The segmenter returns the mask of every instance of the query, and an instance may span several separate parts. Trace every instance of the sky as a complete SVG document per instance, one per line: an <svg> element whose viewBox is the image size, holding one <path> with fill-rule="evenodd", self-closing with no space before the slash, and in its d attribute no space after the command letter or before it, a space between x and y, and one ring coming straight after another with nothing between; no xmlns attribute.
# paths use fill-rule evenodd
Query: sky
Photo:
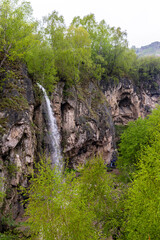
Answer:
<svg viewBox="0 0 160 240"><path fill-rule="evenodd" d="M80 1L74 0L30 0L33 10L33 14L35 18L40 19L55 10L64 17L66 25L69 26L72 20L76 16L82 17L91 13L94 13L97 23L103 19L104 19L110 27L120 27L122 30L127 32L129 45L130 47L134 45L134 46L139 47L147 45L155 41L160 41L160 0L78 0Z"/></svg>

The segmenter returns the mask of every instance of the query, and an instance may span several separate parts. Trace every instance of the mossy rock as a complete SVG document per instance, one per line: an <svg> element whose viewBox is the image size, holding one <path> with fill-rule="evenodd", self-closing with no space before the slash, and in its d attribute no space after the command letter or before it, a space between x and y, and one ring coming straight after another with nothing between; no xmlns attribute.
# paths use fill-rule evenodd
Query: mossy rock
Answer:
<svg viewBox="0 0 160 240"><path fill-rule="evenodd" d="M14 96L8 97L3 98L0 104L1 111L2 110L9 109L18 110L16 111L23 110L27 110L29 107L28 102L24 96L22 95L18 96Z"/></svg>
<svg viewBox="0 0 160 240"><path fill-rule="evenodd" d="M4 134L6 131L7 124L8 118L6 117L2 117L4 118L0 118L0 134Z"/></svg>

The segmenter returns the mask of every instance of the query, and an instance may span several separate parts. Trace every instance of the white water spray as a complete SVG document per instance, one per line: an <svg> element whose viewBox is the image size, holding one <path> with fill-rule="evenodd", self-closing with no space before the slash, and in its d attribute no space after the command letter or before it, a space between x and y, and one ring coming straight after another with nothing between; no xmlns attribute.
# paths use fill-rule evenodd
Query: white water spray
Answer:
<svg viewBox="0 0 160 240"><path fill-rule="evenodd" d="M60 136L57 125L56 120L54 116L54 114L51 107L51 103L44 88L38 83L38 85L43 92L46 104L47 117L49 129L48 129L49 131L50 143L53 150L51 153L52 165L57 165L61 170L63 165L62 162L62 158L60 146Z"/></svg>

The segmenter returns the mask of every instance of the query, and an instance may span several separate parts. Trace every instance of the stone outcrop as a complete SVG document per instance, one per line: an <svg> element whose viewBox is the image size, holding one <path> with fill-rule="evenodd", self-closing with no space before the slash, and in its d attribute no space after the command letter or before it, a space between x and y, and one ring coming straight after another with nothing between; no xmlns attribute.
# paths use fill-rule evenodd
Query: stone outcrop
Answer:
<svg viewBox="0 0 160 240"><path fill-rule="evenodd" d="M160 87L159 78L157 78L156 83L157 83L156 88L146 89L148 88L142 87L136 87L134 83L131 81L127 79L121 79L121 81L116 85L112 85L106 86L106 84L102 83L102 88L111 109L111 113L115 124L120 125L120 124L125 125L130 121L136 120L139 117L144 117L148 115L156 106L159 102L160 98Z"/></svg>
<svg viewBox="0 0 160 240"><path fill-rule="evenodd" d="M62 140L61 139L62 144L63 152L65 159L68 159L69 166L76 168L77 164L83 163L90 157L97 154L101 154L106 162L106 163L110 162L115 147L114 144L114 127L111 115L108 106L106 99L99 87L95 85L96 84L91 82L89 83L82 84L67 90L67 94L65 96L63 93L63 84L59 84L53 96L53 107L59 128L61 132Z"/></svg>
<svg viewBox="0 0 160 240"><path fill-rule="evenodd" d="M9 78L6 73L5 75L0 75L1 80L0 80L3 84L3 88L0 93L1 100L0 109L0 169L1 191L5 193L5 200L1 204L1 211L4 216L8 216L13 219L16 219L18 215L23 214L23 208L20 202L23 197L20 193L20 186L24 187L28 186L28 180L31 175L33 171L34 157L35 156L36 142L34 126L33 122L34 108L35 103L33 90L32 81L28 78L26 70L23 66L18 66L18 69L7 69L6 72L10 73Z"/></svg>

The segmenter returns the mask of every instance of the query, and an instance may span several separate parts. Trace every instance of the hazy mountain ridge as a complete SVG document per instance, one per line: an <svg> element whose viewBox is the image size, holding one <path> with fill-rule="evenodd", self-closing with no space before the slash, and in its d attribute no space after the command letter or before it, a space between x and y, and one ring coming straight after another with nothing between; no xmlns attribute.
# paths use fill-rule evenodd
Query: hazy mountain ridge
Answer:
<svg viewBox="0 0 160 240"><path fill-rule="evenodd" d="M154 42L148 45L140 47L142 48L137 48L135 49L136 53L139 57L148 56L160 56L160 42L156 41L157 42Z"/></svg>

